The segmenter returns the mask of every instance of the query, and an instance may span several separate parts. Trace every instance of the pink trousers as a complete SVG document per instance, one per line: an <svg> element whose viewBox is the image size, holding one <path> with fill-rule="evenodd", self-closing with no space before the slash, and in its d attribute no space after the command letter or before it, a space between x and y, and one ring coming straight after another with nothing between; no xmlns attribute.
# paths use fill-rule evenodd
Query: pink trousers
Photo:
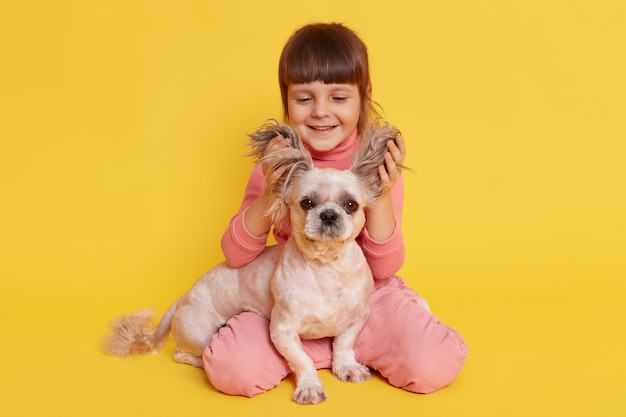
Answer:
<svg viewBox="0 0 626 417"><path fill-rule="evenodd" d="M416 294L397 276L377 281L369 300L371 312L353 348L358 361L376 370L394 386L416 393L431 393L452 383L461 371L467 355L467 346L459 333L447 326L418 303ZM291 371L285 360L274 348L269 335L269 321L254 313L246 312L233 317L212 339L203 353L204 369L212 385L222 393L251 397L271 389L280 383ZM316 364L317 369L331 368L332 356L332 337L314 340L303 340L303 347Z"/></svg>

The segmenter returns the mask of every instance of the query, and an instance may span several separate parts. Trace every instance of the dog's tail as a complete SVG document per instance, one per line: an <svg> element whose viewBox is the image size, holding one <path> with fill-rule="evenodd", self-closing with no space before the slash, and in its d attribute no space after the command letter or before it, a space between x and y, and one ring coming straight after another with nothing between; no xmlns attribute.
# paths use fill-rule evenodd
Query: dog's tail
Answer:
<svg viewBox="0 0 626 417"><path fill-rule="evenodd" d="M163 316L159 323L155 325L153 312L149 309L140 311L127 315L121 316L109 323L112 334L105 336L102 341L102 346L104 351L109 354L119 356L126 356L153 352L157 352L162 348L171 328L171 321L178 304L176 301L167 311Z"/></svg>

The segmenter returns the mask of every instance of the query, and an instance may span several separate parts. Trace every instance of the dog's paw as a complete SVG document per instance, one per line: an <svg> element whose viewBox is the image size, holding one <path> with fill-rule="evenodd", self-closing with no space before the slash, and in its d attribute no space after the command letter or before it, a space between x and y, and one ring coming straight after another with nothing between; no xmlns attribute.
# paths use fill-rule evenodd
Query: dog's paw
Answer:
<svg viewBox="0 0 626 417"><path fill-rule="evenodd" d="M371 373L367 367L359 363L355 363L355 364L339 366L333 366L333 373L339 380L347 382L353 382L357 383L366 381L371 379Z"/></svg>
<svg viewBox="0 0 626 417"><path fill-rule="evenodd" d="M173 355L175 361L183 364L187 364L199 368L203 368L203 362L201 357L195 356L190 353L180 350L176 350Z"/></svg>
<svg viewBox="0 0 626 417"><path fill-rule="evenodd" d="M327 394L321 386L306 386L302 387L297 387L293 394L293 399L296 403L305 405L310 404L317 404L323 402L327 398Z"/></svg>

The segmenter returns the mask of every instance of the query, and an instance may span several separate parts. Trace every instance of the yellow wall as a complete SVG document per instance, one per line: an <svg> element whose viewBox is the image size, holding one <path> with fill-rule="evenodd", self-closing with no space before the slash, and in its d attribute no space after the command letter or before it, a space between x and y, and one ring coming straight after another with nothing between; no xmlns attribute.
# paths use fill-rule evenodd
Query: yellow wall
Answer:
<svg viewBox="0 0 626 417"><path fill-rule="evenodd" d="M590 296L624 301L626 270L626 80L626 10L621 0L437 1L230 1L6 1L0 8L0 266L2 311L105 311L104 317L151 304L161 311L202 272L222 259L218 242L231 215L237 210L251 166L245 136L268 118L281 116L275 68L282 44L297 26L313 21L341 21L357 30L369 46L375 96L391 122L400 127L408 144L407 164L416 171L406 176L405 234L408 253L402 276L430 299L446 320L473 336L475 353L484 347L477 335L489 337L491 330L476 328L477 309L496 308L553 299Z"/></svg>

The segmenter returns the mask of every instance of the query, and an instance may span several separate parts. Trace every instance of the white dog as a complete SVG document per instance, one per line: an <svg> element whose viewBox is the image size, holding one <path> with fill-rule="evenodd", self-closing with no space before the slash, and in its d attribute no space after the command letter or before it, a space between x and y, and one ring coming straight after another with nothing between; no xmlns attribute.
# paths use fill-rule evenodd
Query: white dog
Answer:
<svg viewBox="0 0 626 417"><path fill-rule="evenodd" d="M355 241L365 223L364 208L373 203L382 191L378 169L383 162L388 140L394 140L399 132L390 125L371 125L364 134L350 170L320 169L314 167L310 156L291 127L275 123L268 123L252 135L253 155L273 168L266 178L265 192L273 196L273 203L268 213L275 224L288 214L292 228L292 236L285 244L267 247L255 260L240 268L233 268L223 263L208 271L166 312L157 326L153 326L151 311L143 311L120 318L110 326L114 333L104 338L104 348L109 354L124 355L156 351L161 348L171 328L176 344L175 361L202 367L202 353L214 334L232 317L244 311L251 311L270 319L271 340L295 373L297 385L292 399L299 404L316 404L327 397L313 362L301 347L301 338L312 339L334 336L332 370L334 375L342 381L361 382L371 378L368 368L355 360L353 345L369 313L367 301L373 286L372 275L361 249ZM290 140L292 146L265 153L267 143L279 134Z"/></svg>

